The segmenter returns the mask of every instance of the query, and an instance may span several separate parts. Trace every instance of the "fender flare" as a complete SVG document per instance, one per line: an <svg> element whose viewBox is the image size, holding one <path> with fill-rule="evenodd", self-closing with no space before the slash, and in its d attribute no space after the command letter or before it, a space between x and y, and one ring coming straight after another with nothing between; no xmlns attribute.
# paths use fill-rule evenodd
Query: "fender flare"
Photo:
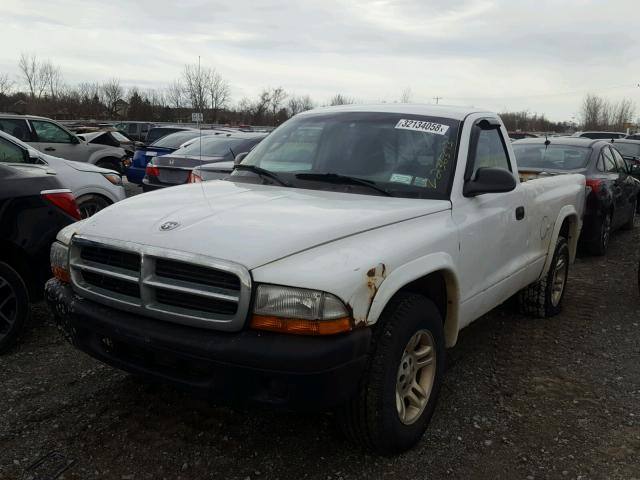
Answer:
<svg viewBox="0 0 640 480"><path fill-rule="evenodd" d="M395 295L404 287L414 281L434 273L442 273L445 279L447 296L447 315L445 319L445 335L447 347L454 346L457 340L459 320L459 285L454 260L448 253L440 252L421 257L392 270L390 274L386 276L379 286L371 304L367 317L367 325L375 324L390 300Z"/></svg>
<svg viewBox="0 0 640 480"><path fill-rule="evenodd" d="M570 254L570 263L574 263L576 255L578 238L581 230L582 222L574 205L565 205L560 211L556 220L548 248L546 260L541 273L540 278L547 274L551 265L557 242L562 226L566 219L571 218L568 242Z"/></svg>

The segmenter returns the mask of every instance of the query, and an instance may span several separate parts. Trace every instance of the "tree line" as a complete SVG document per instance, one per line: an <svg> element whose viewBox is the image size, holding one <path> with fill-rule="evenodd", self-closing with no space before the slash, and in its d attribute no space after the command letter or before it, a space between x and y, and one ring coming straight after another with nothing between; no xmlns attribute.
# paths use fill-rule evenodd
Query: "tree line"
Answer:
<svg viewBox="0 0 640 480"><path fill-rule="evenodd" d="M196 64L186 64L180 75L164 88L154 89L141 89L135 86L125 87L117 77L100 82L83 82L73 85L66 82L61 68L48 59L42 59L33 54L22 53L18 61L18 76L13 78L6 73L0 73L0 110L39 115L59 119L140 120L163 122L190 122L192 112L202 112L205 123L269 125L277 125L294 115L321 105L308 96L285 91L281 86L265 88L254 98L245 97L233 103L230 84L215 68ZM543 114L532 114L527 111L500 113L506 127L509 131L565 132L580 128L587 130L622 130L633 121L636 110L634 102L627 99L615 102L589 93L583 101L579 115L580 125L574 122L552 122ZM356 103L356 99L338 92L322 105L336 105ZM400 93L397 103L411 103L413 95L410 88L406 88Z"/></svg>

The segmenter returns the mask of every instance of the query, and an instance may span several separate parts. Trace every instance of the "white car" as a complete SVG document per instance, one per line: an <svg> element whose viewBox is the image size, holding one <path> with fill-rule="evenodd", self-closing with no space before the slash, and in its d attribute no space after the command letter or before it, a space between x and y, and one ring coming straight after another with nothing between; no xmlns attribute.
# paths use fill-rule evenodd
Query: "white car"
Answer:
<svg viewBox="0 0 640 480"><path fill-rule="evenodd" d="M0 138L20 147L23 153L21 158L13 157L7 159L5 146L0 142L0 161L7 163L27 163L37 166L48 166L55 172L63 185L71 190L75 198L83 218L87 218L110 205L126 198L126 194L120 174L115 171L98 167L88 163L71 161L45 154L9 135L0 131ZM8 154L13 155L14 149Z"/></svg>
<svg viewBox="0 0 640 480"><path fill-rule="evenodd" d="M176 187L130 199L60 231L50 255L56 277L46 284L47 299L68 339L81 350L113 366L206 394L304 409L335 408L348 437L381 454L397 453L412 447L421 437L433 415L445 371L446 348L455 345L461 329L516 294L522 312L543 318L559 313L581 226L585 197L585 176L573 174L539 177L531 172L521 181L507 132L497 114L476 109L402 104L338 106L301 113L279 127L237 164L230 178Z"/></svg>

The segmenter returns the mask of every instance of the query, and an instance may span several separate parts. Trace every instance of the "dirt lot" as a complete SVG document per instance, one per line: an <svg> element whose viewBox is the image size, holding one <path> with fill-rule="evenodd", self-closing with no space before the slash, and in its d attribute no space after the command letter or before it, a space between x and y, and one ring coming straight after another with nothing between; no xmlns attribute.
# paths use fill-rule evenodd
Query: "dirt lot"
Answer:
<svg viewBox="0 0 640 480"><path fill-rule="evenodd" d="M502 307L462 332L458 345L450 350L447 379L431 426L420 445L405 455L390 459L373 457L346 442L335 428L331 414L299 415L253 408L239 410L216 406L162 386L150 386L79 353L62 341L44 304L35 308L31 327L19 347L0 359L0 479L55 478L56 468L72 463L62 478L155 479L262 479L446 478L537 479L640 479L640 301L636 280L640 229L614 234L609 255L605 258L581 257L573 267L563 313L553 319L535 320L517 315Z"/></svg>

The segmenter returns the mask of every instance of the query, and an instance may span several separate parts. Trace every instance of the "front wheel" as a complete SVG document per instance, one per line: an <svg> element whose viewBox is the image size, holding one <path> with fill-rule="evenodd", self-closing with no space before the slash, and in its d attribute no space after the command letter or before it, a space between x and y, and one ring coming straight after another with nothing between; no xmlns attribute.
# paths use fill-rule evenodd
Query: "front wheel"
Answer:
<svg viewBox="0 0 640 480"><path fill-rule="evenodd" d="M378 454L391 455L405 451L417 444L423 435L434 412L444 373L445 357L445 344L442 317L433 302L418 294L398 294L387 306L375 328L368 365L356 395L338 411L342 428L348 438Z"/></svg>
<svg viewBox="0 0 640 480"><path fill-rule="evenodd" d="M634 199L632 203L630 217L628 221L624 224L622 228L625 230L632 230L635 226L635 220L637 208L637 199Z"/></svg>
<svg viewBox="0 0 640 480"><path fill-rule="evenodd" d="M23 329L30 312L29 303L29 296L27 288L23 280L15 270L5 263L0 262L0 353L2 353L13 345Z"/></svg>

